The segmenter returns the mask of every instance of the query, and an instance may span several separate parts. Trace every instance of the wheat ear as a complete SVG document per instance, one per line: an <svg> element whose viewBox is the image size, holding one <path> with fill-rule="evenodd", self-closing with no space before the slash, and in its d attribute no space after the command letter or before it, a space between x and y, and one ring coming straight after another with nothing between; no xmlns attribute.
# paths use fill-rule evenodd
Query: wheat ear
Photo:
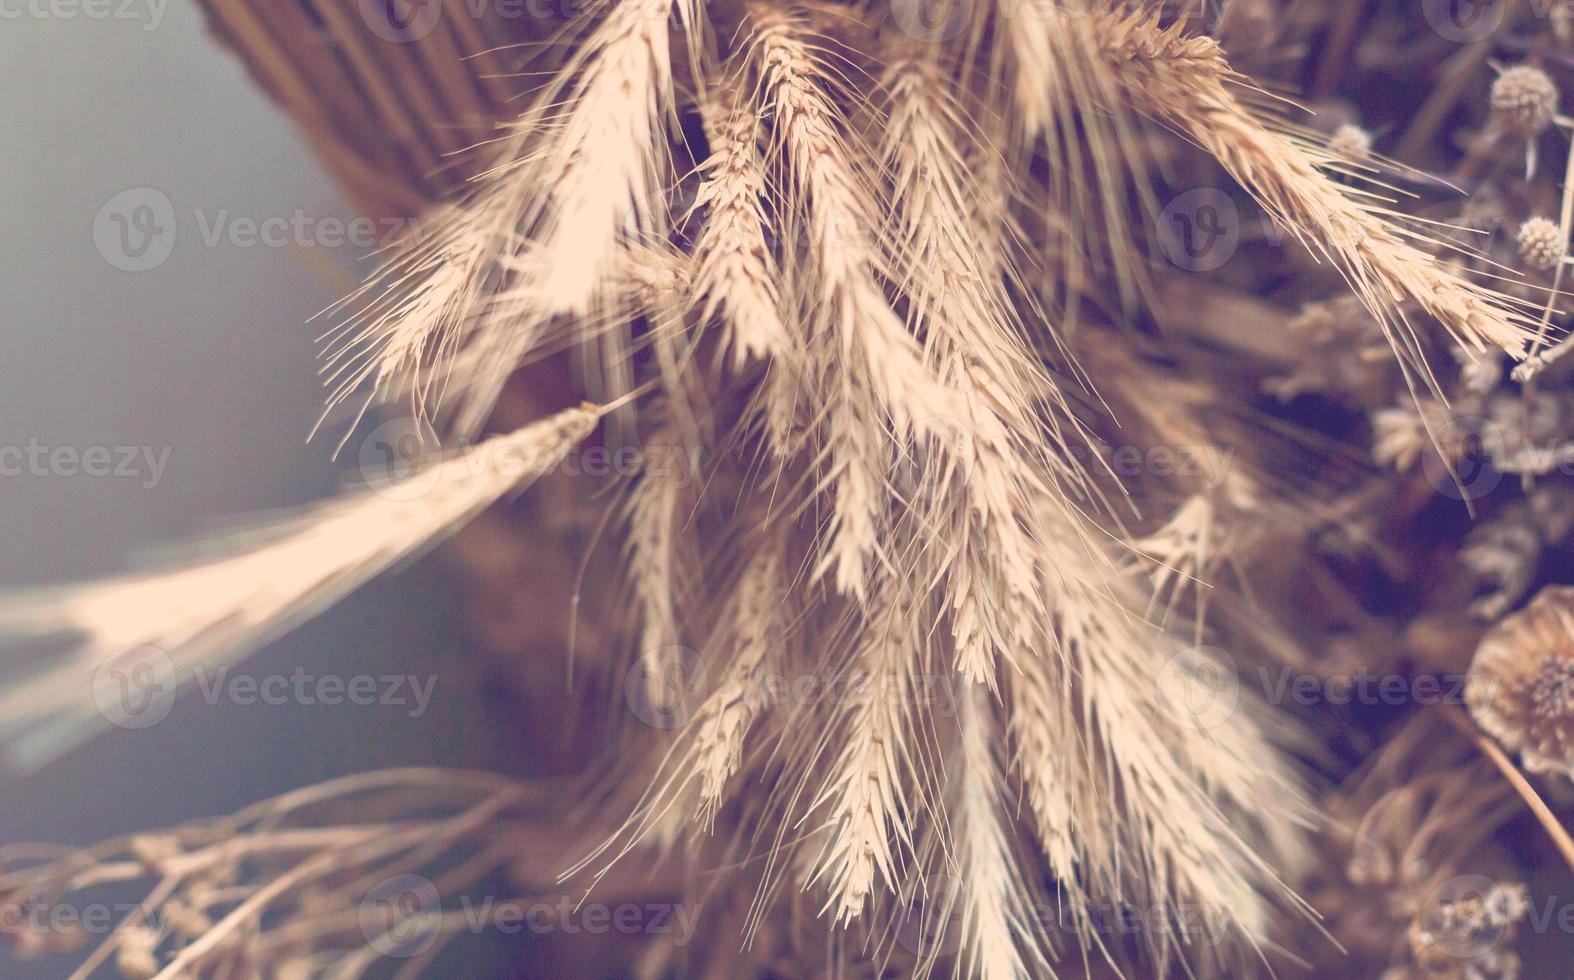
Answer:
<svg viewBox="0 0 1574 980"><path fill-rule="evenodd" d="M1250 84L1232 71L1214 39L1183 34L1181 23L1163 30L1151 13L1102 11L1093 16L1103 54L1126 100L1137 110L1174 126L1204 148L1279 221L1338 267L1350 286L1382 326L1398 353L1412 360L1419 357L1418 343L1400 304L1410 301L1439 321L1457 343L1476 351L1493 345L1517 358L1522 357L1535 332L1535 322L1506 295L1460 278L1416 245L1425 239L1387 220L1395 215L1369 197L1354 194L1327 177L1320 169L1336 162L1327 152L1259 120L1236 93Z"/></svg>
<svg viewBox="0 0 1574 980"><path fill-rule="evenodd" d="M647 462L630 496L627 511L627 572L640 619L638 655L647 658L683 642L679 624L682 617L683 583L694 564L692 542L687 538L691 504L685 481L694 475L686 472L680 455L685 442L679 437L677 424L669 423L660 426L647 441ZM651 703L661 703L663 677L651 670L645 678Z"/></svg>
<svg viewBox="0 0 1574 980"><path fill-rule="evenodd" d="M906 436L912 424L932 412L949 410L952 396L923 368L919 347L885 296L882 278L889 266L880 242L881 214L867 170L867 150L849 145L843 134L847 126L829 91L832 76L792 13L756 6L754 42L764 93L764 103L772 115L779 149L787 159L792 187L788 216L801 218L809 257L804 271L814 278L810 320L835 336L835 353L867 378L868 386L899 439Z"/></svg>
<svg viewBox="0 0 1574 980"><path fill-rule="evenodd" d="M1053 972L1041 952L1033 903L1011 848L1005 806L1004 784L997 754L997 728L991 696L979 686L971 685L962 694L959 713L960 739L956 795L951 816L953 843L958 867L956 903L960 905L959 921L964 945L959 965L967 975L987 980L1015 980Z"/></svg>
<svg viewBox="0 0 1574 980"><path fill-rule="evenodd" d="M996 29L1012 69L1013 118L1024 150L1033 151L1041 141L1050 163L1049 198L1060 211L1052 233L1061 236L1056 250L1062 255L1063 291L1073 297L1086 287L1086 227L1103 226L1120 285L1129 295L1137 280L1128 260L1132 237L1126 216L1130 210L1128 174L1144 165L1138 141L1123 115L1106 111L1119 98L1117 71L1102 56L1092 11L1105 5L1103 0L995 0ZM1137 182L1137 195L1147 198L1146 184Z"/></svg>
<svg viewBox="0 0 1574 980"><path fill-rule="evenodd" d="M507 277L474 313L465 327L463 348L453 353L446 367L449 423L448 429L456 439L468 440L481 431L505 385L522 363L570 344L590 345L621 332L631 317L646 315L651 325L648 337L654 344L682 327L681 320L667 315L678 297L687 297L693 283L691 257L663 246L653 247L631 244L623 248L611 282L613 306L579 317L546 319L540 314L544 306L541 265L534 249L505 254L497 263ZM608 375L625 365L607 365ZM603 386L617 390L617 383Z"/></svg>
<svg viewBox="0 0 1574 980"><path fill-rule="evenodd" d="M917 330L928 337L926 353L936 375L958 395L944 437L924 447L935 461L920 478L927 485L957 488L938 497L947 550L956 557L944 569L959 669L972 681L995 685L995 662L1015 654L1004 642L1014 620L1046 611L1032 586L1035 549L1018 514L1028 496L1058 492L1023 461L1013 434L1043 429L1035 406L1047 397L1064 405L1055 388L1027 353L1023 331L1004 293L1005 275L996 234L980 227L971 210L978 197L963 148L969 144L958 109L945 94L939 63L926 56L894 58L882 81L890 96L889 121L881 156L892 181L900 281L910 299L909 316Z"/></svg>
<svg viewBox="0 0 1574 980"><path fill-rule="evenodd" d="M64 752L110 722L94 704L94 677L115 669L117 658L132 657L158 685L187 685L199 670L234 661L329 607L374 576L442 539L477 513L559 463L596 425L598 409L581 406L467 449L403 479L314 506L230 541L214 541L205 551L220 553L179 566L46 593L9 597L0 606L0 635L23 638L72 637L67 653L0 691L0 731L12 760L34 767Z"/></svg>
<svg viewBox="0 0 1574 980"><path fill-rule="evenodd" d="M551 120L530 113L520 122L531 130L522 136L543 144L523 160L503 168L516 170L509 180L530 180L538 196L524 208L525 235L538 246L546 264L541 279L550 311L583 314L596 307L623 241L660 241L666 225L655 168L658 150L665 147L663 114L671 108L672 91L668 20L677 1L684 23L695 30L699 14L693 0L621 0L610 7L561 77L578 76Z"/></svg>
<svg viewBox="0 0 1574 980"><path fill-rule="evenodd" d="M877 437L887 427L896 444L903 447L915 424L934 432L931 415L953 416L952 394L924 368L920 348L886 298L882 277L887 265L878 237L879 213L865 169L866 151L849 146L842 134L846 125L828 88L831 79L798 15L758 4L751 8L755 31L751 43L760 78L761 102L773 118L774 150L784 157L791 184L784 206L789 228L802 229L805 279L797 298L805 304L814 362L805 373L821 389L814 393L825 408L825 435L834 501L822 570L834 566L841 591L862 596L868 561L878 552L878 535L884 524L884 453Z"/></svg>
<svg viewBox="0 0 1574 980"><path fill-rule="evenodd" d="M765 704L767 679L781 641L776 605L781 593L780 555L767 546L750 560L737 587L732 614L734 655L725 680L706 700L695 736L694 755L701 782L697 818L706 829L711 829L729 779L738 772L747 734Z"/></svg>
<svg viewBox="0 0 1574 980"><path fill-rule="evenodd" d="M781 318L781 299L777 285L781 274L765 237L767 180L759 148L759 122L739 91L705 103L705 125L712 152L701 168L705 175L697 191L695 207L707 209L694 249L697 264L695 292L704 302L702 318L707 321L720 314L725 318L734 371L740 370L750 358L782 359L791 349L791 336Z"/></svg>
<svg viewBox="0 0 1574 980"><path fill-rule="evenodd" d="M399 254L333 310L355 307L355 311L323 336L324 381L329 389L327 404L331 408L367 387L375 398L400 390L411 391L416 412L429 418L440 399L446 373L441 369L461 343L467 320L485 285L488 267L501 238L496 216L457 207L444 209L418 222L397 247Z"/></svg>
<svg viewBox="0 0 1574 980"><path fill-rule="evenodd" d="M625 310L619 256L627 246L663 244L668 221L657 169L667 116L674 111L668 21L674 10L687 31L704 27L695 0L618 0L596 4L598 18L565 67L500 138L497 164L475 177L476 190L463 204L446 208L422 222L364 287L345 301L355 311L328 337L330 410L370 382L373 397L414 385L423 411L439 398L450 378L458 377L475 405L464 418L462 436L473 435L501 384L556 314L571 313L580 321L614 318ZM466 342L481 348L459 365L453 358ZM420 368L429 361L434 365L424 378Z"/></svg>
<svg viewBox="0 0 1574 980"><path fill-rule="evenodd" d="M876 600L887 604L873 619L854 654L852 671L862 693L840 709L842 750L832 764L832 770L809 809L826 814L824 839L804 885L825 884L829 895L823 911L834 910L835 920L845 925L864 913L867 900L879 883L893 891L898 881L899 853L912 851L912 808L908 804L903 782L909 770L907 717L914 695L912 650L920 637L906 612L887 595Z"/></svg>
<svg viewBox="0 0 1574 980"><path fill-rule="evenodd" d="M1022 656L1021 671L1008 677L1007 690L1010 708L1007 732L1012 747L1011 766L1025 792L1030 824L1052 875L1056 876L1073 907L1085 904L1088 890L1109 894L1115 891L1113 883L1098 878L1099 864L1085 861L1086 853L1109 853L1108 829L1097 813L1097 801L1106 797L1085 766L1089 752L1072 710L1072 692L1055 656ZM1050 639L1042 636L1037 643L1047 647ZM1084 934L1079 936L1085 947L1089 938Z"/></svg>
<svg viewBox="0 0 1574 980"><path fill-rule="evenodd" d="M616 862L644 843L665 850L685 836L695 840L694 829L713 830L717 812L726 798L727 785L743 763L746 736L767 705L772 668L780 662L782 623L775 604L781 599L781 555L776 545L766 542L747 564L726 603L716 629L703 647L703 662L716 666L721 679L671 741L655 753L659 758L652 778L626 819L563 874L565 879L606 858L596 877L606 874ZM729 654L732 659L725 664L717 663Z"/></svg>
<svg viewBox="0 0 1574 980"><path fill-rule="evenodd" d="M1267 895L1288 896L1263 854L1229 822L1233 813L1274 813L1264 820L1293 819L1297 798L1289 780L1278 770L1277 756L1245 704L1235 705L1228 717L1215 720L1192 715L1167 681L1183 675L1159 669L1165 660L1195 656L1197 672L1228 668L1211 663L1206 649L1191 651L1133 618L1116 598L1123 590L1112 581L1101 591L1088 590L1081 580L1069 581L1057 568L1045 584L1061 597L1057 642L1077 683L1070 709L1086 728L1085 786L1096 774L1112 780L1104 804L1116 807L1119 819L1101 836L1090 822L1109 818L1092 813L1079 826L1083 834L1116 845L1108 853L1087 855L1090 879L1116 884L1116 894L1174 912L1198 910L1212 922L1229 923L1252 944L1267 940ZM1149 937L1152 957L1162 962L1175 952L1173 936Z"/></svg>

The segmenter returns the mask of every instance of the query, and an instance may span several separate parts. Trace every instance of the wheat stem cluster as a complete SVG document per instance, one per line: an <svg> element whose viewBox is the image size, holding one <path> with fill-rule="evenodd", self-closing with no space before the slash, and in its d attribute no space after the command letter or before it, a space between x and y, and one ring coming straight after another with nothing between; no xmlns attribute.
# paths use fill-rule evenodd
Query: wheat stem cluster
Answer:
<svg viewBox="0 0 1574 980"><path fill-rule="evenodd" d="M700 473L648 470L633 479L616 514L634 617L623 662L644 667L642 703L682 693L673 731L617 739L605 800L622 806L571 870L605 875L637 849L682 850L706 872L742 879L751 910L742 944L777 907L792 907L837 936L836 953L936 970L946 946L904 940L913 919L956 921L957 972L997 980L1056 975L1137 955L1158 972L1252 970L1279 916L1304 913L1287 881L1304 860L1298 780L1267 710L1244 693L1223 718L1199 718L1177 684L1234 670L1202 616L1219 556L1218 514L1267 494L1257 474L1233 472L1181 496L1151 535L1134 535L1135 493L1091 454L1110 423L1103 385L1141 404L1131 425L1213 438L1196 416L1159 409L1161 387L1112 321L1149 295L1136 233L1151 193L1141 148L1161 123L1208 155L1264 212L1340 273L1414 373L1440 341L1523 354L1536 326L1526 307L1461 274L1351 167L1255 108L1265 100L1190 19L1117 2L1013 0L945 6L944 36L918 38L860 5L617 0L596 5L561 46L558 67L496 141L497 159L357 296L330 342L332 399L400 396L462 441L479 431L518 366L566 347L596 392L637 405L646 446L705 461ZM405 500L375 490L295 516L269 540L182 568L46 598L0 617L28 629L77 628L90 639L44 675L0 692L0 732L52 748L82 720L81 678L137 643L169 650L182 671L253 647L521 486L484 464L499 446L531 448L530 474L553 467L605 412L587 406L455 452L409 478L439 477L436 491ZM1147 909L1157 922L1222 922L1224 941L1153 927L1119 949L1083 915L1070 936L1044 926L1044 909ZM224 927L180 952L165 973L213 960L230 940ZM835 696L803 697L805 676Z"/></svg>

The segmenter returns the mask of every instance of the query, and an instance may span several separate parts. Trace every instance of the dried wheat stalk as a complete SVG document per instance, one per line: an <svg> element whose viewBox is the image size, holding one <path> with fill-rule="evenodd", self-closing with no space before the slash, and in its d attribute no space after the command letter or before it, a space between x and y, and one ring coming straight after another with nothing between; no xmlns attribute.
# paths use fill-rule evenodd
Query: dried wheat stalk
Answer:
<svg viewBox="0 0 1574 980"><path fill-rule="evenodd" d="M1426 240L1392 222L1400 215L1372 197L1352 195L1322 173L1339 162L1325 151L1265 124L1245 107L1235 90L1248 83L1230 69L1215 41L1185 34L1178 25L1161 30L1152 14L1107 12L1097 19L1102 55L1119 67L1120 94L1139 110L1175 125L1206 149L1275 217L1336 265L1402 355L1420 359L1419 337L1401 306L1411 302L1437 320L1458 343L1475 350L1496 347L1515 357L1523 357L1535 332L1535 317L1502 294L1453 274L1415 244Z"/></svg>
<svg viewBox="0 0 1574 980"><path fill-rule="evenodd" d="M1202 396L1143 360L1118 313L1146 294L1134 260L1132 202L1149 200L1136 110L1190 139L1345 279L1413 372L1438 338L1521 354L1535 332L1526 306L1449 268L1379 195L1332 179L1356 168L1253 108L1261 96L1189 17L1096 0L940 4L961 29L917 44L854 5L618 0L597 5L565 35L562 61L495 143L496 160L370 282L331 341L330 398L399 394L465 439L479 431L513 370L525 361L568 346L594 386L642 405L647 448L692 447L705 472L647 469L629 491L623 553L638 619L627 660L691 643L709 685L669 736L625 738L598 798L623 824L589 842L574 870L601 874L636 849L681 844L704 870L726 869L750 892L741 941L752 942L783 905L851 933L877 961L901 956L891 939L916 901L957 918L958 972L995 979L1059 974L1128 956L1085 919L1063 940L1038 921L1047 906L1145 908L1162 923L1193 914L1222 927L1215 946L1152 927L1131 942L1154 974L1239 973L1271 943L1274 919L1303 913L1287 881L1304 861L1297 776L1275 742L1282 728L1246 696L1223 724L1200 724L1173 690L1173 670L1230 671L1211 640L1209 580L1237 539L1221 536L1219 514L1272 507L1280 486L1253 460L1200 488L1175 480L1145 535L1127 529L1141 491L1085 459L1106 385L1160 442L1215 447ZM599 417L586 407L434 463L445 492L399 503L367 494L296 517L277 541L178 570L51 597L7 616L29 630L79 628L90 641L42 678L0 692L0 730L60 745L53 724L75 734L80 677L129 644L163 643L186 669L253 645L433 540L520 482L470 464L498 446L533 447L537 468L553 466ZM238 921L173 953L165 974L218 957ZM1085 369L1075 339L1084 315L1100 322ZM786 695L778 682L808 678L825 696ZM914 952L914 973L938 969L940 950ZM654 704L674 679L655 676L643 696ZM692 173L671 162L694 148ZM184 618L164 617L177 591ZM193 605L189 582L214 597Z"/></svg>
<svg viewBox="0 0 1574 980"><path fill-rule="evenodd" d="M0 690L0 724L13 760L30 768L50 760L110 724L93 699L95 673L110 668L122 655L152 655L170 674L153 678L159 684L187 687L196 673L244 655L324 610L375 576L437 542L490 505L556 466L593 428L600 414L583 406L461 451L399 480L318 505L204 549L217 554L161 571L136 573L60 593L11 597L0 609L5 634L12 638L71 637L74 643L61 659Z"/></svg>
<svg viewBox="0 0 1574 980"><path fill-rule="evenodd" d="M749 358L787 358L792 350L790 333L782 318L778 264L765 238L767 177L759 149L759 121L737 92L705 104L707 137L713 147L693 206L705 209L704 223L694 246L697 267L694 291L705 300L700 315L706 322L720 314L725 316L735 371Z"/></svg>

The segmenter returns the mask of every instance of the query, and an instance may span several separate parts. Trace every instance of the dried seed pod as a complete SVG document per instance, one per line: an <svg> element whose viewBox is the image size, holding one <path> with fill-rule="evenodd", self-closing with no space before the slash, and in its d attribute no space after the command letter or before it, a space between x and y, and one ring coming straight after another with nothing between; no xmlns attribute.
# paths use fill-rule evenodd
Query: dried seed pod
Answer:
<svg viewBox="0 0 1574 980"><path fill-rule="evenodd" d="M1363 161L1370 157L1372 148L1372 137L1367 131L1353 124L1345 124L1338 127L1330 136L1328 142L1328 149L1334 156L1353 161Z"/></svg>
<svg viewBox="0 0 1574 980"><path fill-rule="evenodd" d="M1493 978L1517 976L1518 957L1512 950L1493 948L1512 940L1529 907L1526 887L1521 883L1491 884L1484 893L1427 902L1410 925L1406 933L1411 956L1424 975ZM1458 972L1467 964L1476 968L1476 972ZM1493 952L1500 955L1487 960Z"/></svg>
<svg viewBox="0 0 1574 980"><path fill-rule="evenodd" d="M1505 928L1516 923L1525 916L1529 909L1528 889L1522 883L1493 887L1483 898L1482 905L1488 924L1497 928Z"/></svg>
<svg viewBox="0 0 1574 980"><path fill-rule="evenodd" d="M1530 506L1521 504L1510 508L1493 520L1480 524L1470 532L1458 554L1459 562L1474 579L1477 597L1470 605L1470 612L1482 620L1491 621L1501 616L1519 602L1530 588L1540 567L1543 551L1543 541Z"/></svg>
<svg viewBox="0 0 1574 980"><path fill-rule="evenodd" d="M158 937L152 930L142 926L131 926L124 930L116 958L116 967L127 980L145 980L158 974L159 964L155 953L158 943Z"/></svg>
<svg viewBox="0 0 1574 980"><path fill-rule="evenodd" d="M1461 359L1460 370L1461 381L1467 390L1476 394L1489 394L1501 384L1505 372L1501 358L1489 352L1473 356L1467 355Z"/></svg>
<svg viewBox="0 0 1574 980"><path fill-rule="evenodd" d="M1556 586L1543 589L1524 610L1510 616L1487 633L1476 653L1470 672L1466 691L1467 703L1478 724L1510 750L1519 752L1526 769L1533 772L1559 772L1574 775L1574 587Z"/></svg>
<svg viewBox="0 0 1574 980"><path fill-rule="evenodd" d="M130 844L130 849L134 857L151 871L160 872L167 861L181 854L181 847L175 839L167 835L149 834L140 834L133 837Z"/></svg>
<svg viewBox="0 0 1574 980"><path fill-rule="evenodd" d="M1505 70L1492 85L1490 99L1494 120L1507 132L1527 138L1540 134L1552 121L1558 110L1559 92L1551 77L1541 69L1528 65L1520 65Z"/></svg>
<svg viewBox="0 0 1574 980"><path fill-rule="evenodd" d="M1555 267L1564 258L1566 247L1563 232L1557 223L1543 216L1536 216L1528 219L1520 227L1517 238L1519 255L1530 268L1545 270Z"/></svg>
<svg viewBox="0 0 1574 980"><path fill-rule="evenodd" d="M208 914L195 906L182 901L171 901L163 907L165 923L174 934L189 939L198 938L213 928L214 922Z"/></svg>

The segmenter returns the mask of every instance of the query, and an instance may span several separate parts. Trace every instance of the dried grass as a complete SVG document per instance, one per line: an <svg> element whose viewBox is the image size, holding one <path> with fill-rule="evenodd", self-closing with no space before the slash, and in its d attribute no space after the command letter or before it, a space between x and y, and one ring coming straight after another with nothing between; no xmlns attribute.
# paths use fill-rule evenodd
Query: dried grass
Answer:
<svg viewBox="0 0 1574 980"><path fill-rule="evenodd" d="M915 903L956 919L957 973L998 979L1068 974L1137 959L1151 975L1242 975L1268 958L1276 923L1305 915L1290 883L1307 862L1299 774L1282 746L1287 727L1245 693L1226 718L1200 721L1174 689L1177 675L1234 676L1235 659L1212 647L1217 570L1246 546L1221 515L1281 516L1292 480L1256 457L1210 481L1132 480L1087 459L1111 430L1167 446L1225 446L1223 391L1178 379L1206 354L1180 346L1150 360L1134 308L1147 296L1132 216L1150 197L1137 115L1156 119L1208 154L1306 247L1338 270L1408 367L1436 384L1425 359L1440 340L1521 355L1536 332L1532 308L1452 269L1377 190L1354 184L1363 167L1257 110L1264 97L1194 24L1118 3L1005 0L969 14L957 36L915 45L846 4L601 3L565 37L562 63L495 143L496 162L361 290L331 342L331 399L397 394L473 436L519 364L568 346L592 391L639 406L650 466L629 489L622 550L636 617L625 660L692 646L709 685L674 733L618 732L605 783L580 788L612 825L594 827L571 870L599 880L639 849L673 851L742 892L742 943L759 940L776 914L817 919L838 968L857 956L934 972L940 950L902 954L899 933ZM0 619L32 633L78 630L87 640L34 679L0 690L0 731L37 759L85 733L81 682L116 653L142 643L164 647L182 671L245 651L430 543L523 482L487 464L503 447L531 453L529 475L554 465L608 410L585 407L432 462L440 490L406 501L370 492L294 515L268 538L180 568L9 605ZM185 946L160 949L162 975L219 961L274 901L337 860L325 854L287 869ZM433 824L347 828L343 845L376 861L412 846ZM504 817L518 798L499 789L437 827L445 843ZM1082 914L1101 907L1145 909L1155 920L1124 944ZM1424 452L1407 419L1378 442L1380 451ZM1210 945L1158 925L1190 916L1219 929ZM1042 912L1061 903L1078 918L1068 937L1047 933ZM647 702L692 678L648 676ZM830 695L807 698L778 683L806 678ZM673 161L704 135L692 173ZM703 472L674 471L675 458L706 459Z"/></svg>

